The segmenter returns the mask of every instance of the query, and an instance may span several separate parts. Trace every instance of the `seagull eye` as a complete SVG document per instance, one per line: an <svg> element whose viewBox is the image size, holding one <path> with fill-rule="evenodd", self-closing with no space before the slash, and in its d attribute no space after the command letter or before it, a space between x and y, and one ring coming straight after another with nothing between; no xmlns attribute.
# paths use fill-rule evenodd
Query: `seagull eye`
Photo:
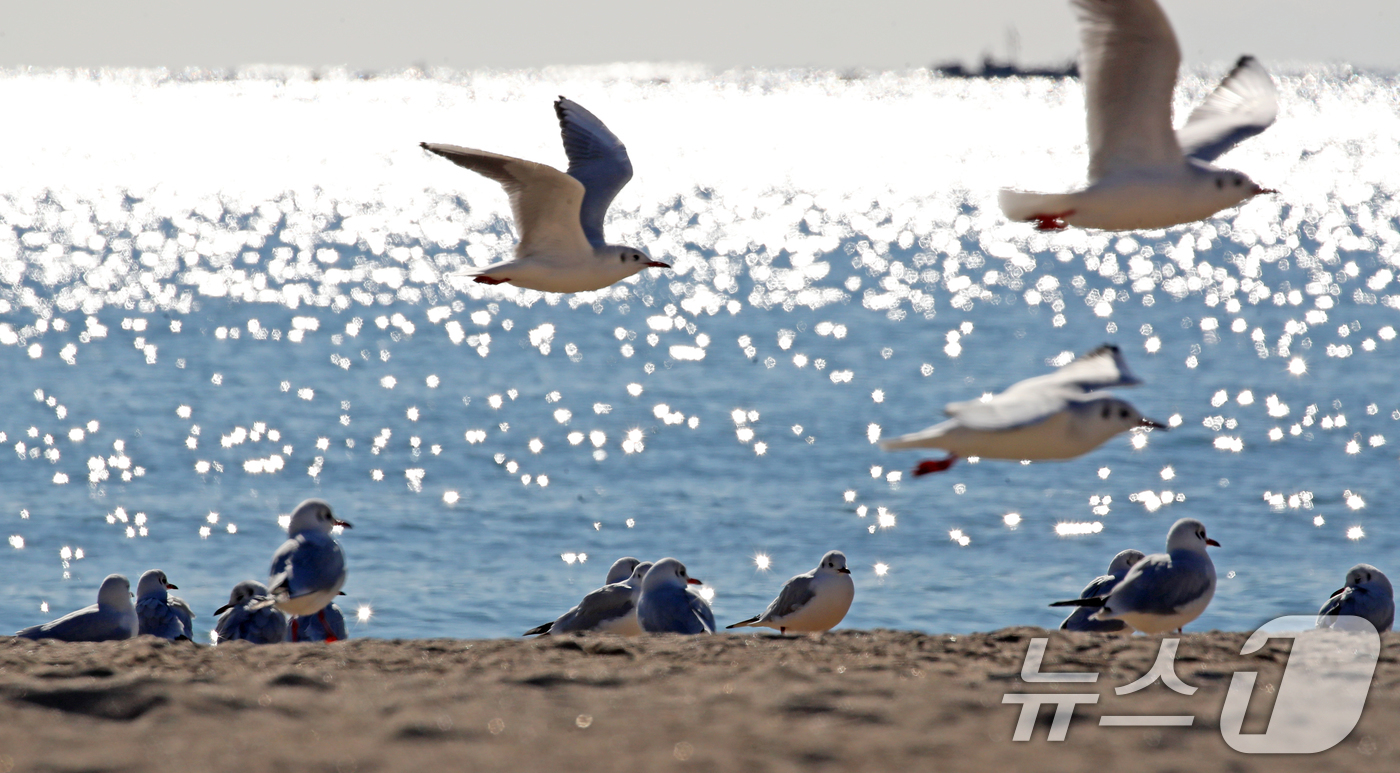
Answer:
<svg viewBox="0 0 1400 773"><path fill-rule="evenodd" d="M1242 178L1235 178L1234 181L1234 185L1237 187L1241 186L1243 181Z"/></svg>
<svg viewBox="0 0 1400 773"><path fill-rule="evenodd" d="M1103 410L1101 415L1103 419L1108 419L1111 413L1111 408L1108 406L1104 406Z"/></svg>
<svg viewBox="0 0 1400 773"><path fill-rule="evenodd" d="M1128 410L1124 409L1120 409L1120 418L1128 418L1129 414Z"/></svg>
<svg viewBox="0 0 1400 773"><path fill-rule="evenodd" d="M1215 182L1218 189L1223 189L1224 185L1224 180L1217 178Z"/></svg>

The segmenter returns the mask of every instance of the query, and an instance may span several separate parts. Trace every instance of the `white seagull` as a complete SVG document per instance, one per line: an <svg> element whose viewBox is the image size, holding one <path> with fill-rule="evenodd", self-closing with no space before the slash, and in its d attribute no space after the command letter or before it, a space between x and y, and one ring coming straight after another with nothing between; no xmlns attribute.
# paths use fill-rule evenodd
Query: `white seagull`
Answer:
<svg viewBox="0 0 1400 773"><path fill-rule="evenodd" d="M962 456L1011 460L1067 460L1087 453L1119 433L1139 427L1166 429L1164 424L1144 417L1130 404L1101 389L1118 386L1132 386L1142 383L1129 371L1118 346L1104 345L1048 374L1017 382L1000 394L945 405L944 412L951 418L920 431L886 440L879 445L886 451L915 448L941 448L950 453L945 459L921 461L912 473L916 476L946 470Z"/></svg>
<svg viewBox="0 0 1400 773"><path fill-rule="evenodd" d="M262 583L250 580L238 583L230 592L229 603L215 610L214 614L218 619L215 629L215 644L231 640L244 640L259 644L269 644L283 642L288 624L286 618L278 609L268 607L252 610L248 609L249 603L268 596L268 589Z"/></svg>
<svg viewBox="0 0 1400 773"><path fill-rule="evenodd" d="M615 634L628 637L640 635L643 631L638 620L637 603L640 596L643 579L652 566L651 562L642 562L635 565L631 574L621 581L608 584L587 594L578 604L553 621L527 631L524 635L555 635L579 631L592 631Z"/></svg>
<svg viewBox="0 0 1400 773"><path fill-rule="evenodd" d="M670 633L691 634L714 633L713 623L707 623L702 612L695 608L696 599L687 592L687 584L702 585L702 581L688 576L685 566L677 559L668 557L656 562L643 578L641 595L637 603L639 623L643 631L650 633Z"/></svg>
<svg viewBox="0 0 1400 773"><path fill-rule="evenodd" d="M344 556L339 544L330 536L334 527L353 528L350 523L335 518L328 503L318 499L309 499L299 504L291 516L288 526L289 539L274 553L268 585L270 598L250 603L249 608L254 610L272 605L292 616L317 615L338 596L347 576Z"/></svg>
<svg viewBox="0 0 1400 773"><path fill-rule="evenodd" d="M762 626L777 629L784 635L789 630L796 632L821 632L829 630L840 623L850 608L855 590L844 552L834 550L826 553L815 569L793 577L786 582L777 597L763 613L731 625L727 629Z"/></svg>
<svg viewBox="0 0 1400 773"><path fill-rule="evenodd" d="M169 596L167 591L179 588L170 582L165 573L157 569L145 571L138 581L135 607L138 619L138 635L152 635L169 640L188 639L193 640L192 613L187 603L176 597Z"/></svg>
<svg viewBox="0 0 1400 773"><path fill-rule="evenodd" d="M1206 550L1207 546L1220 547L1219 543L1207 537L1205 526L1195 519L1183 518L1174 523L1167 535L1167 552L1145 556L1132 567L1124 578L1107 595L1056 602L1049 606L1070 606L1098 608L1093 620L1121 620L1136 631L1152 634L1178 630L1201 615L1213 597L1216 584L1215 568Z"/></svg>
<svg viewBox="0 0 1400 773"><path fill-rule="evenodd" d="M15 633L16 637L32 639L54 639L73 642L120 640L130 639L137 635L138 624L136 612L132 602L129 580L124 576L113 573L105 578L99 589L97 603L71 613L51 622L26 628Z"/></svg>
<svg viewBox="0 0 1400 773"><path fill-rule="evenodd" d="M1105 574L1096 578L1087 585L1080 594L1081 599L1095 598L1108 595L1134 565L1144 557L1142 551L1128 549L1120 552L1113 558ZM1076 607L1060 626L1061 630L1105 633L1120 632L1128 628L1122 620L1094 620L1090 617L1097 611L1090 607Z"/></svg>
<svg viewBox="0 0 1400 773"><path fill-rule="evenodd" d="M1319 610L1316 624L1318 628L1348 629L1348 616L1365 618L1380 632L1391 630L1395 614L1395 606L1392 586L1387 576L1374 566L1362 563L1355 566L1347 573L1345 586L1335 592Z"/></svg>
<svg viewBox="0 0 1400 773"><path fill-rule="evenodd" d="M1038 230L1057 230L1070 226L1109 230L1158 229L1203 219L1263 193L1277 193L1260 186L1243 173L1213 166L1210 162L1239 142L1266 129L1277 117L1277 93L1271 77L1256 60L1246 55L1178 132L1172 129L1171 103L1180 61L1180 49L1169 22L1156 0L1073 0L1079 16L1082 79L1085 87L1089 152L1088 187L1071 193L1049 194L1003 189L998 202L1009 220L1036 222Z"/></svg>
<svg viewBox="0 0 1400 773"><path fill-rule="evenodd" d="M474 274L475 282L489 284L507 283L544 292L569 293L596 290L625 279L649 267L670 268L669 264L651 259L644 251L629 246L609 245L604 241L603 220L613 199L632 177L632 166L624 145L599 119L578 104L562 97L554 103L569 164L567 175L547 165L470 148L434 143L420 143L421 147L501 184L507 192L520 240L513 259L492 265Z"/></svg>

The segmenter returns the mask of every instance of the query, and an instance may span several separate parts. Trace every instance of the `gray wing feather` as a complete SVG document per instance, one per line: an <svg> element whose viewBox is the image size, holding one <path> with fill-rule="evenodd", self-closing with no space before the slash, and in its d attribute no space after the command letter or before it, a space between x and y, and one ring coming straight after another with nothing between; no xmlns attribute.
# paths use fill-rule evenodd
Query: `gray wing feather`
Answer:
<svg viewBox="0 0 1400 773"><path fill-rule="evenodd" d="M1171 614L1199 598L1211 588L1212 574L1198 569L1190 554L1174 559L1167 554L1154 554L1139 561L1112 593L1106 608L1113 613L1137 612L1151 614Z"/></svg>
<svg viewBox="0 0 1400 773"><path fill-rule="evenodd" d="M1377 592L1360 592L1354 587L1348 587L1329 598L1318 612L1318 617L1324 619L1344 615L1351 615L1365 618L1373 624L1378 631L1385 631L1390 629L1393 623L1395 610L1393 599Z"/></svg>
<svg viewBox="0 0 1400 773"><path fill-rule="evenodd" d="M1092 620L1092 616L1098 612L1097 608L1083 607L1076 607L1065 619L1060 626L1061 630L1096 632L1118 632L1126 628L1126 624L1120 620ZM1080 599L1096 598L1108 595L1118 583L1119 578L1113 575L1103 575L1092 580L1083 590L1080 595Z"/></svg>
<svg viewBox="0 0 1400 773"><path fill-rule="evenodd" d="M710 632L697 612L691 607L688 594L683 590L667 589L643 595L638 608L640 625L646 632L661 633L666 632L688 634L698 634Z"/></svg>
<svg viewBox="0 0 1400 773"><path fill-rule="evenodd" d="M551 635L576 631L590 631L607 622L626 616L634 607L633 590L630 586L618 584L604 586L589 593L575 606L556 619L549 631Z"/></svg>
<svg viewBox="0 0 1400 773"><path fill-rule="evenodd" d="M785 617L797 611L816 595L812 587L814 579L813 574L803 574L791 578L784 586L777 597L768 607L761 619L766 621L781 617Z"/></svg>
<svg viewBox="0 0 1400 773"><path fill-rule="evenodd" d="M586 188L580 210L580 223L587 239L596 248L603 248L606 243L602 232L606 213L616 195L631 179L633 170L625 145L593 114L573 101L560 97L555 103L556 114L559 120L564 148L569 160L568 174L580 182Z"/></svg>
<svg viewBox="0 0 1400 773"><path fill-rule="evenodd" d="M1277 88L1267 70L1250 55L1239 58L1235 67L1190 115L1186 124L1177 131L1177 138L1187 156L1206 162L1212 161L1241 142L1264 131L1276 120L1278 112Z"/></svg>
<svg viewBox="0 0 1400 773"><path fill-rule="evenodd" d="M173 640L186 635L184 626L174 609L164 600L156 598L147 598L136 602L136 608L138 623L138 634L143 635L152 635L167 639Z"/></svg>
<svg viewBox="0 0 1400 773"><path fill-rule="evenodd" d="M89 641L124 640L132 637L137 632L130 626L130 617L121 613L102 609L95 604L76 611L50 622L26 628L16 633L16 637L35 639L49 638L72 642Z"/></svg>
<svg viewBox="0 0 1400 773"><path fill-rule="evenodd" d="M272 576L268 586L276 591L279 586L285 586L285 593L293 598L333 587L345 571L344 556L338 543L328 537L314 537L304 532L283 545L274 557ZM282 560L280 578L278 570L280 556Z"/></svg>
<svg viewBox="0 0 1400 773"><path fill-rule="evenodd" d="M697 593L690 591L688 587L687 592L692 612L696 615L705 627L705 632L712 633L717 629L716 623L712 609L706 601Z"/></svg>

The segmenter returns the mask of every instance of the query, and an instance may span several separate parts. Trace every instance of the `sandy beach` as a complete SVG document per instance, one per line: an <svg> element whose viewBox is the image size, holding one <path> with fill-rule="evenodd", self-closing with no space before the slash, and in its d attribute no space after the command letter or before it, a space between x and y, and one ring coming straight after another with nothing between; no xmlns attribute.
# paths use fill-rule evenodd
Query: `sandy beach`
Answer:
<svg viewBox="0 0 1400 773"><path fill-rule="evenodd" d="M1220 709L1233 670L1260 672L1250 716L1267 711L1288 654L1288 641L1273 641L1251 656L1238 655L1246 633L1190 633L1181 640L1176 673L1200 690L1188 698L1158 684L1114 704L1113 689L1142 676L1157 657L1157 641L1012 628L969 636L851 630L806 637L734 636L619 638L588 636L519 640L353 640L332 645L200 646L143 638L121 643L81 644L0 640L0 771L260 771L567 770L571 771L998 770L1077 771L1092 769L1278 771L1388 767L1400 763L1394 738L1400 723L1400 672L1395 656L1396 634L1388 634L1360 725L1340 745L1319 755L1245 755L1227 747L1219 730ZM1046 742L1052 708L1042 708L1031 742L1011 741L1021 707L1001 702L1007 692L1100 692L1100 705L1077 706L1066 742ZM1030 639L1041 635L1050 639L1042 671L1101 670L1097 684L1030 685L1018 676ZM1098 717L1124 709L1140 714L1195 713L1195 725L1183 728L1099 727ZM1244 730L1264 729L1256 716Z"/></svg>

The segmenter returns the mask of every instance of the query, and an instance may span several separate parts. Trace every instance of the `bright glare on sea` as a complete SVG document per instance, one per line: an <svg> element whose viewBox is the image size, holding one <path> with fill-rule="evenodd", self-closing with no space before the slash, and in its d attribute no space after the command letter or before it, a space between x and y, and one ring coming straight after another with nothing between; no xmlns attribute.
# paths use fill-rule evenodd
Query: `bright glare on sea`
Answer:
<svg viewBox="0 0 1400 773"><path fill-rule="evenodd" d="M161 567L195 608L201 641L236 581L264 577L283 534L277 520L304 497L321 496L356 527L339 536L350 562L343 607L357 637L509 637L558 615L599 583L614 558L678 556L708 586L721 625L762 611L783 580L841 548L852 565L858 594L844 625L956 632L1060 621L1047 602L1073 596L1124 547L1159 552L1172 520L1199 517L1217 541L1218 594L1195 628L1246 629L1277 614L1314 611L1358 561L1400 574L1394 511L1400 498L1399 270L1400 109L1396 79L1331 67L1279 73L1280 121L1219 161L1281 191L1201 223L1154 233L1037 232L1001 218L994 195L1002 185L1055 191L1081 182L1086 164L1081 89L1077 81L944 79L926 72L879 74L623 66L519 73L365 75L334 70L0 72L0 148L0 540L0 630L16 630L93 602L102 576ZM515 241L500 187L418 149L419 141L449 142L565 165L551 102L560 93L587 105L627 143L637 173L608 218L608 237L674 263L597 293L557 296L470 283L463 272L508 255ZM882 453L873 441L934 424L944 404L999 390L1105 342L1119 343L1144 386L1120 393L1173 431L1119 436L1089 455L1064 463L962 462L946 473L911 479L918 452ZM1224 71L1210 67L1184 77L1175 112L1183 116Z"/></svg>

